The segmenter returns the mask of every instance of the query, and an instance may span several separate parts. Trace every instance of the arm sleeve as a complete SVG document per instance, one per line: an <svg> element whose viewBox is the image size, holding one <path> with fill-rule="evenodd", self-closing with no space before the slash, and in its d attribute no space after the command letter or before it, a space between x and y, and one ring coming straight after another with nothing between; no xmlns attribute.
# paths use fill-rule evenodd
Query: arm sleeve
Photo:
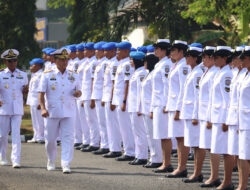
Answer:
<svg viewBox="0 0 250 190"><path fill-rule="evenodd" d="M167 65L162 69L161 73L163 84L163 97L164 95L163 100L163 104L166 105L167 105L168 91L168 81L169 69L170 71L169 65Z"/></svg>
<svg viewBox="0 0 250 190"><path fill-rule="evenodd" d="M141 83L144 78L145 78L145 74L141 74L137 79L137 112L141 112L141 103L140 99L141 95L141 87L142 89Z"/></svg>
<svg viewBox="0 0 250 190"><path fill-rule="evenodd" d="M208 122L211 122L211 115L212 101L213 89L213 85L214 77L212 77L211 79L210 77L209 84L209 90L208 88L209 95L209 99L207 112L206 116L207 115L206 117Z"/></svg>
<svg viewBox="0 0 250 190"><path fill-rule="evenodd" d="M43 73L41 76L41 78L38 88L38 92L46 92L47 90L47 83L46 74Z"/></svg>
<svg viewBox="0 0 250 190"><path fill-rule="evenodd" d="M194 95L194 108L193 112L192 119L194 119L198 120L198 115L199 99L199 83L201 78L202 77L198 75L198 76L195 77L193 81Z"/></svg>
<svg viewBox="0 0 250 190"><path fill-rule="evenodd" d="M91 77L93 80L94 76L94 75L96 67L96 63L94 63L96 62L92 63L91 68Z"/></svg>
<svg viewBox="0 0 250 190"><path fill-rule="evenodd" d="M74 76L76 77L76 85L75 89L78 90L82 91L81 90L80 78L79 75Z"/></svg>
<svg viewBox="0 0 250 190"><path fill-rule="evenodd" d="M124 79L125 81L130 80L131 77L134 72L134 67L133 69L130 63L129 63L127 64L126 64L124 68L123 67L125 76Z"/></svg>
<svg viewBox="0 0 250 190"><path fill-rule="evenodd" d="M117 71L117 66L115 65L113 65L110 70L111 74L110 72L111 76L111 80L115 80L115 76Z"/></svg>
<svg viewBox="0 0 250 190"><path fill-rule="evenodd" d="M183 100L184 86L187 76L189 72L189 70L188 66L183 66L185 67L180 67L179 71L178 69L179 81L179 88L180 88L177 101L176 108L177 111L180 111L181 109L182 104Z"/></svg>

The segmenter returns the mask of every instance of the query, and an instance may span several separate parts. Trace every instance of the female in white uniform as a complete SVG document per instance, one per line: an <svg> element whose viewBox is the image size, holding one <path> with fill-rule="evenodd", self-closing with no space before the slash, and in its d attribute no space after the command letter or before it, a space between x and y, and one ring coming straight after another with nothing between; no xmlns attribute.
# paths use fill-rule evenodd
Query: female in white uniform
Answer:
<svg viewBox="0 0 250 190"><path fill-rule="evenodd" d="M190 148L184 146L184 121L179 119L182 104L184 88L184 84L188 74L190 71L190 66L187 65L184 55L187 49L187 42L178 40L175 40L172 46L171 53L171 58L176 61L170 72L169 77L169 86L168 99L166 109L169 113L169 125L168 132L170 138L176 138L177 140L178 164L178 168L170 174L165 177L174 178L187 177L187 173L186 164Z"/></svg>
<svg viewBox="0 0 250 190"><path fill-rule="evenodd" d="M194 147L194 173L187 179L183 180L185 183L202 182L203 178L201 174L201 168L197 168L197 164L199 160L199 156L196 155L200 152L199 145L199 138L200 128L198 120L198 104L199 86L199 82L203 73L203 71L199 65L201 61L202 49L195 44L191 44L186 52L185 56L187 63L191 68L191 72L188 75L184 87L183 102L181 110L180 119L184 119L184 145L187 147Z"/></svg>
<svg viewBox="0 0 250 190"><path fill-rule="evenodd" d="M169 40L165 39L159 39L155 45L155 56L159 57L159 62L155 66L154 70L152 72L152 89L151 110L151 118L153 118L153 139L160 139L161 141L163 156L163 161L162 165L158 168L152 170L157 173L168 172L172 172L173 168L171 165L171 159L172 143L169 137L168 132L168 118L166 113L164 113L167 99L168 89L168 80L169 72L173 64L171 60L167 57L171 51L169 51L170 45Z"/></svg>
<svg viewBox="0 0 250 190"><path fill-rule="evenodd" d="M214 59L213 55L214 53L215 47L210 46L206 46L204 49L203 54L203 59L204 65L208 68L204 74L202 75L199 86L200 89L199 94L199 111L198 115L200 126L200 134L199 147L201 151L200 150L199 159L199 163L197 163L197 168L202 168L203 162L205 158L206 153L206 149L210 150L211 146L211 125L210 120L211 122L211 116L209 112L208 111L210 99L212 98L212 86L214 81L214 77L219 70L214 64ZM220 181L218 178L218 168L220 160L220 157L217 155L210 155L210 161L211 171L210 178L199 186L204 187L212 187L220 185Z"/></svg>
<svg viewBox="0 0 250 190"><path fill-rule="evenodd" d="M242 61L242 65L248 69L246 76L241 84L240 90L239 101L239 185L237 189L240 190L244 189L243 190L247 189L248 180L249 176L250 158L250 124L249 126L250 120L250 103L249 105L250 94L250 46L246 46L243 51L240 57Z"/></svg>
<svg viewBox="0 0 250 190"><path fill-rule="evenodd" d="M217 46L214 56L215 56L215 65L220 68L219 72L215 75L214 82L212 88L212 93L211 106L208 111L211 112L212 133L211 144L211 154L222 154L224 157L224 179L221 185L216 189L225 189L223 188L231 189L235 189L231 183L231 177L233 166L233 156L228 155L227 145L228 137L228 127L226 124L226 119L228 111L230 98L229 96L230 92L230 86L233 74L229 65L229 57L231 54L231 48L226 46Z"/></svg>
<svg viewBox="0 0 250 190"><path fill-rule="evenodd" d="M135 71L129 81L128 98L128 111L130 115L130 118L135 141L135 159L129 162L130 165L144 165L147 163L148 153L148 148L146 130L143 122L143 118L141 114L139 112L138 114L138 109L140 101L141 85L142 80L144 79L148 72L144 67L144 61L145 53L144 53L140 51L135 51L130 53L130 57L132 58L134 67L135 67Z"/></svg>
<svg viewBox="0 0 250 190"><path fill-rule="evenodd" d="M145 57L146 63L145 68L147 68L149 72L147 76L145 78L142 83L142 87L141 91L140 100L139 113L143 114L144 125L145 125L147 136L150 153L150 157L148 163L142 167L149 168L157 168L161 166L162 164L162 159L161 140L159 139L153 139L153 121L150 117L150 105L152 97L152 72L150 72L154 69L155 65L159 60L154 54L150 54Z"/></svg>

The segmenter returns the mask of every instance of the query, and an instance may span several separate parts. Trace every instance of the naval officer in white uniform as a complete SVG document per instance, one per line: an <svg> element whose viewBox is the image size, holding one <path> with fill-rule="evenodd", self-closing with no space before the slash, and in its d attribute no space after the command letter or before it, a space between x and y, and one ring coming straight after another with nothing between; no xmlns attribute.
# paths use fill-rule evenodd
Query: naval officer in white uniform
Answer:
<svg viewBox="0 0 250 190"><path fill-rule="evenodd" d="M69 49L62 48L53 52L56 62L57 69L53 70L48 70L43 73L38 91L39 91L39 102L41 106L42 116L45 117L45 145L48 158L47 169L49 171L55 170L55 162L57 154L56 138L57 138L60 130L61 140L61 164L63 173L71 173L70 164L73 158L73 154L74 150L73 146L74 144L74 128L76 105L75 97L80 97L81 95L80 87L79 82L78 75L73 72L66 69L68 61ZM46 97L46 106L45 103L45 95Z"/></svg>
<svg viewBox="0 0 250 190"><path fill-rule="evenodd" d="M20 133L20 129L23 112L23 94L27 93L28 89L28 79L26 73L16 68L18 62L17 58L19 54L18 50L12 49L8 49L2 53L1 57L4 61L6 68L0 72L0 133L0 165L9 165L6 157L6 153L8 145L8 135L11 130L12 142L12 146L11 159L13 168L20 168L21 141Z"/></svg>

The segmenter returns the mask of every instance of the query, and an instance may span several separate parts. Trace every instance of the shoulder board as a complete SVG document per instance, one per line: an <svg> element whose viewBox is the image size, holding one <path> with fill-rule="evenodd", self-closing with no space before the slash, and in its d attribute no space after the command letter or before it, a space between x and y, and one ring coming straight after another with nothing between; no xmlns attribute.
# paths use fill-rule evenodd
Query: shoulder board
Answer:
<svg viewBox="0 0 250 190"><path fill-rule="evenodd" d="M54 70L47 70L45 71L44 72L44 73L48 73Z"/></svg>

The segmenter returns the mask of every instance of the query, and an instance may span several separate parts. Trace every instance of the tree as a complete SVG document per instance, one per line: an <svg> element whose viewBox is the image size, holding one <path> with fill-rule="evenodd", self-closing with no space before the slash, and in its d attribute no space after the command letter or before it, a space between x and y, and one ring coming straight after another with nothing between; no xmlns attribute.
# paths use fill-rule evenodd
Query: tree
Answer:
<svg viewBox="0 0 250 190"><path fill-rule="evenodd" d="M34 35L36 31L35 24L35 19L34 15L36 8L35 4L35 0L16 1L10 0L0 0L0 48L1 54L5 50L10 48L14 48L19 50L20 54L19 59L19 67L23 68L27 67L29 62L32 58L40 56L40 51L39 47L37 43L34 39Z"/></svg>
<svg viewBox="0 0 250 190"><path fill-rule="evenodd" d="M188 8L181 13L184 18L190 18L200 25L204 26L208 24L212 24L218 28L215 30L201 30L197 35L197 42L207 42L213 40L217 40L217 43L222 42L225 44L232 46L242 43L247 42L249 33L250 9L250 5L249 0L193 0L189 0Z"/></svg>

